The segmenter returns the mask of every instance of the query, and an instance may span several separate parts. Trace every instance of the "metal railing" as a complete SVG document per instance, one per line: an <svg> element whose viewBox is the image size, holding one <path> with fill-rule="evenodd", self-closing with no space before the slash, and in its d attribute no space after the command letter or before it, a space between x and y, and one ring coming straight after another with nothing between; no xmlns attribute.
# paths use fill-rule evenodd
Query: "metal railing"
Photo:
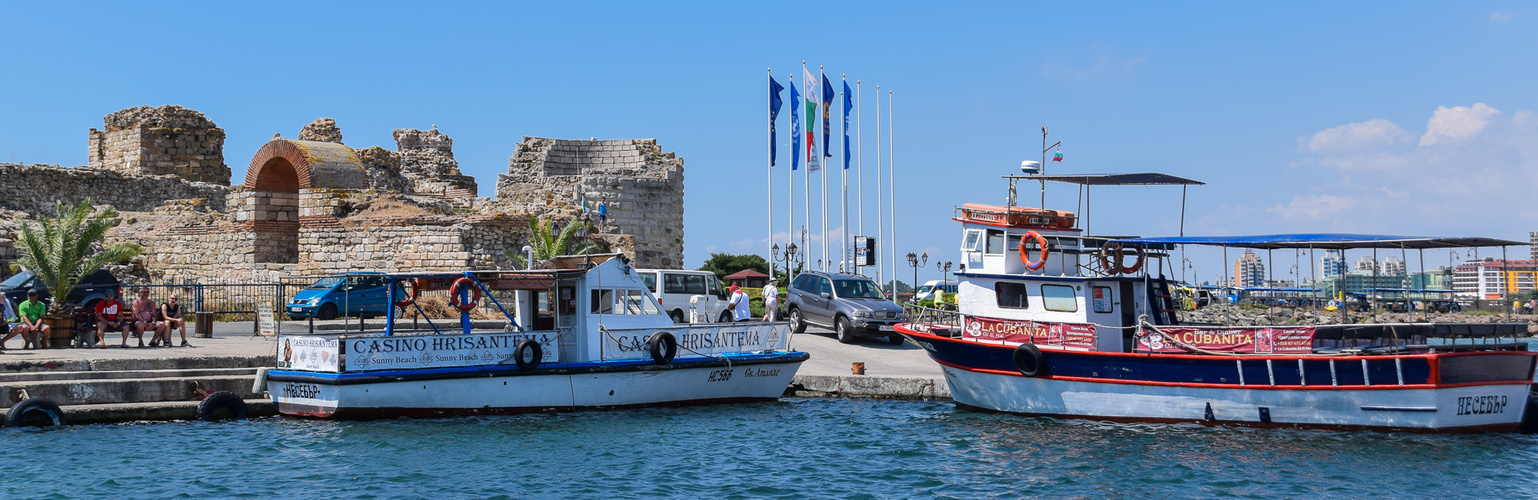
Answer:
<svg viewBox="0 0 1538 500"><path fill-rule="evenodd" d="M961 328L961 316L958 311L921 306L914 303L907 303L903 305L908 314L909 321L913 323L936 325L948 325L957 328Z"/></svg>

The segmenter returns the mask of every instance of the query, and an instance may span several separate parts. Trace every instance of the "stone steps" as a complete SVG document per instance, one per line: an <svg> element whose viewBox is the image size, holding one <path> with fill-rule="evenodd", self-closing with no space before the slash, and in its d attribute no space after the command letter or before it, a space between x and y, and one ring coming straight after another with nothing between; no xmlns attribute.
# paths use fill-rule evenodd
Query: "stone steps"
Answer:
<svg viewBox="0 0 1538 500"><path fill-rule="evenodd" d="M261 394L251 392L256 378L255 373L248 375L235 375L145 378L122 378L87 380L54 380L11 382L0 383L0 407L8 408L24 399L22 393L28 398L45 398L61 406L100 404L142 403L173 401L198 401L202 395L199 391L228 391L246 398L260 398Z"/></svg>
<svg viewBox="0 0 1538 500"><path fill-rule="evenodd" d="M147 378L188 378L218 376L232 376L255 375L259 369L248 367L240 368L211 368L189 369L147 370L106 370L84 371L57 371L0 373L0 384L54 381L71 381Z"/></svg>
<svg viewBox="0 0 1538 500"><path fill-rule="evenodd" d="M196 420L196 411L200 401L167 401L162 402L77 405L60 407L67 423L71 425L141 421ZM266 417L278 414L275 406L269 398L245 399L248 410L248 418ZM0 421L8 413L9 409L0 409Z"/></svg>
<svg viewBox="0 0 1538 500"><path fill-rule="evenodd" d="M273 366L273 355L241 355L239 356L206 356L184 357L145 358L60 359L56 360L14 361L0 363L0 374L34 372L132 371L212 369L225 368L256 368Z"/></svg>

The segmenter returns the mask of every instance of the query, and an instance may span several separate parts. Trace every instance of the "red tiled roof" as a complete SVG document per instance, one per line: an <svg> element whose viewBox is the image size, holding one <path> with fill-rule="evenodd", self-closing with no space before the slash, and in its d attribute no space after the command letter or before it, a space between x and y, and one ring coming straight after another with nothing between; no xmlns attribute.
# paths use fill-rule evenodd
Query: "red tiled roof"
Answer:
<svg viewBox="0 0 1538 500"><path fill-rule="evenodd" d="M768 278L768 275L750 269L746 269L726 276L727 280L757 278Z"/></svg>

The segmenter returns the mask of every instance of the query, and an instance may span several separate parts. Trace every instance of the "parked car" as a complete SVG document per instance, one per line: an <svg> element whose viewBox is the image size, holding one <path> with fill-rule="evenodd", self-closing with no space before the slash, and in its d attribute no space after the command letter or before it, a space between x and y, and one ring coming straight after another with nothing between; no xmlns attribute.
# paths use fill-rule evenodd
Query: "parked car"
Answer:
<svg viewBox="0 0 1538 500"><path fill-rule="evenodd" d="M942 280L930 280L919 287L912 300L915 302L936 298L934 292L935 289L942 286ZM944 293L953 295L957 293L958 282L948 282L943 285Z"/></svg>
<svg viewBox="0 0 1538 500"><path fill-rule="evenodd" d="M730 311L725 310L729 300L727 292L713 272L694 270L672 270L638 269L637 272L660 303L664 311L677 323L688 323L691 299L695 296L702 296L696 305L696 312L704 318L724 322L731 321Z"/></svg>
<svg viewBox="0 0 1538 500"><path fill-rule="evenodd" d="M794 332L802 333L809 324L834 330L837 339L842 343L851 343L858 337L887 337L891 344L896 345L903 343L903 337L895 333L893 325L906 320L906 313L902 307L886 298L877 284L864 276L818 272L803 272L793 281L788 291L787 314Z"/></svg>
<svg viewBox="0 0 1538 500"><path fill-rule="evenodd" d="M98 301L103 299L107 291L112 291L120 300L124 300L119 280L106 269L98 269L87 274L66 297L67 303L75 305L80 308L93 309ZM30 271L24 271L13 276L0 283L0 291L15 304L26 300L27 291L34 288L39 289L39 300L51 302L52 295L46 286Z"/></svg>
<svg viewBox="0 0 1538 500"><path fill-rule="evenodd" d="M324 277L295 294L287 304L287 314L291 319L302 320L312 317L322 320L334 319L340 316L381 316L387 314L389 305L387 279L383 274L375 272L357 272ZM401 285L396 284L396 300L406 297L407 292Z"/></svg>

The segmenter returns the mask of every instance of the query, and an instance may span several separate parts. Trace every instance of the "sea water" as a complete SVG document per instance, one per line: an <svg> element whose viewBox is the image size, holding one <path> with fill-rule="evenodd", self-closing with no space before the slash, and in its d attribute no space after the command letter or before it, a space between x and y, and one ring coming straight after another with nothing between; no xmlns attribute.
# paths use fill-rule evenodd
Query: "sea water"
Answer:
<svg viewBox="0 0 1538 500"><path fill-rule="evenodd" d="M1518 434L1438 435L1278 430L1060 420L969 412L948 403L846 399L786 399L776 403L506 416L347 422L276 417L224 423L174 422L0 430L0 498L770 498L1255 497L1522 497L1538 495L1538 437Z"/></svg>

